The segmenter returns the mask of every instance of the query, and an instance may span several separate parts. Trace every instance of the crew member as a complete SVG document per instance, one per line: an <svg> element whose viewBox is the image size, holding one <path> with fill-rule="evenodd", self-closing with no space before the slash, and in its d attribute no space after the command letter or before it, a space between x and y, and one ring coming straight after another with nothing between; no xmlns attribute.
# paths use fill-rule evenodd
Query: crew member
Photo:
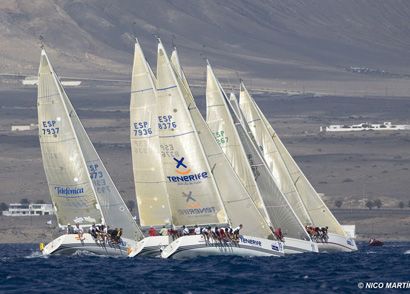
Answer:
<svg viewBox="0 0 410 294"><path fill-rule="evenodd" d="M188 228L184 225L183 224L182 231L182 235L190 235L190 232Z"/></svg>
<svg viewBox="0 0 410 294"><path fill-rule="evenodd" d="M77 222L75 229L74 227L74 232L77 233L80 240L83 240L83 230L79 225Z"/></svg>
<svg viewBox="0 0 410 294"><path fill-rule="evenodd" d="M283 242L283 234L280 227L279 227L275 229L274 233L277 239Z"/></svg>
<svg viewBox="0 0 410 294"><path fill-rule="evenodd" d="M150 227L148 234L149 232L149 236L157 236L157 232L154 227Z"/></svg>
<svg viewBox="0 0 410 294"><path fill-rule="evenodd" d="M194 231L196 235L200 235L201 233L201 228L197 225L195 225L195 227Z"/></svg>
<svg viewBox="0 0 410 294"><path fill-rule="evenodd" d="M239 238L240 231L243 227L243 225L241 224L233 230L234 239L238 240Z"/></svg>
<svg viewBox="0 0 410 294"><path fill-rule="evenodd" d="M163 226L160 231L159 234L162 236L167 236L168 234L168 229L165 228L167 227Z"/></svg>

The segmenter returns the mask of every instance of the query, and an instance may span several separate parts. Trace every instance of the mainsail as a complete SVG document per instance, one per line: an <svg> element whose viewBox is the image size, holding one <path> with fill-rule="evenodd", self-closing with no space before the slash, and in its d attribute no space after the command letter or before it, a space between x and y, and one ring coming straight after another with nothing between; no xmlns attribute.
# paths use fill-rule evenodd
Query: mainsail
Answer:
<svg viewBox="0 0 410 294"><path fill-rule="evenodd" d="M179 61L178 55L175 48L171 57L172 65L178 77L178 81L197 131L209 163L212 168L212 172L217 185L228 216L232 224L237 225L241 223L244 225L242 232L252 236L264 238L272 238L272 233L268 224L258 210L238 177L233 170L231 165L216 141L196 105L191 91Z"/></svg>
<svg viewBox="0 0 410 294"><path fill-rule="evenodd" d="M282 142L245 87L241 82L240 101L240 105L250 129L253 134L256 141L263 153L264 157L277 181L280 186L281 190L288 199L301 221L307 224L312 224L316 226L329 227L329 232L345 235L344 231L336 219L312 186L298 166Z"/></svg>
<svg viewBox="0 0 410 294"><path fill-rule="evenodd" d="M146 61L140 45L137 41L135 47L131 89L130 118L131 134L130 132L133 165L135 188L138 206L140 222L142 226L162 225L171 223L170 209L164 173L162 167L162 160L159 139L156 84L152 71Z"/></svg>
<svg viewBox="0 0 410 294"><path fill-rule="evenodd" d="M38 104L40 140L45 170L53 203L57 210L57 215L60 226L64 226L71 222L79 223L83 225L89 225L93 223L103 223L123 228L123 236L129 239L141 239L143 235L132 217L85 131L58 78L53 70L46 54L43 49L40 65L39 76ZM94 212L99 217L92 217L85 215L79 215L83 210L87 213Z"/></svg>
<svg viewBox="0 0 410 294"><path fill-rule="evenodd" d="M158 107L158 125L160 137L160 148L172 215L172 224L177 225L187 225L221 223L227 223L228 219L210 168L193 122L176 77L162 43L159 41L157 63L157 103L162 107Z"/></svg>
<svg viewBox="0 0 410 294"><path fill-rule="evenodd" d="M240 121L239 116L234 110L228 100L221 86L215 76L209 63L207 69L207 86L206 90L207 110L207 121L215 137L230 161L234 169L256 204L260 211L272 225L273 227L282 229L288 237L306 240L310 238L287 201L276 185L274 179L248 133Z"/></svg>
<svg viewBox="0 0 410 294"><path fill-rule="evenodd" d="M94 189L71 119L71 114L64 100L59 80L52 67L44 50L42 50L39 70L38 85L38 97L37 101L38 111L39 137L42 154L44 168L52 201L56 212L58 222L60 226L65 226L70 223L80 223L84 225L90 225L93 223L101 223L104 221L102 216L101 209L96 199Z"/></svg>

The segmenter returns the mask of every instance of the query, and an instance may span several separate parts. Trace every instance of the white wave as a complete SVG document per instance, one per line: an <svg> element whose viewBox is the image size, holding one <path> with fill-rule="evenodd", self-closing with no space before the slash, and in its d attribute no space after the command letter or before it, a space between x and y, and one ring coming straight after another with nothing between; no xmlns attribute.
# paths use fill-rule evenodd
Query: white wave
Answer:
<svg viewBox="0 0 410 294"><path fill-rule="evenodd" d="M29 259L34 258L47 258L50 256L44 255L39 251L34 251L32 252L31 253L31 254L27 256L25 256L23 257Z"/></svg>

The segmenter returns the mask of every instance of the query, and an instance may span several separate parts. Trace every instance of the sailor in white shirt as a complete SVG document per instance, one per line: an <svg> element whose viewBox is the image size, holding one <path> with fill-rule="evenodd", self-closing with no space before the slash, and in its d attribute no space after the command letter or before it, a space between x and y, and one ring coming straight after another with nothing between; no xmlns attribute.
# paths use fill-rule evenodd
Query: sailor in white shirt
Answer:
<svg viewBox="0 0 410 294"><path fill-rule="evenodd" d="M79 225L77 222L75 229L74 227L74 232L77 233L80 240L83 240L83 230Z"/></svg>
<svg viewBox="0 0 410 294"><path fill-rule="evenodd" d="M240 230L243 228L243 225L241 224L233 230L233 233L239 235Z"/></svg>
<svg viewBox="0 0 410 294"><path fill-rule="evenodd" d="M195 225L195 231L194 229L195 235L201 235L201 229L202 228L198 227L198 225Z"/></svg>
<svg viewBox="0 0 410 294"><path fill-rule="evenodd" d="M189 235L190 233L188 228L187 227L186 228L184 224L183 226L182 229L183 227L182 234L185 235Z"/></svg>

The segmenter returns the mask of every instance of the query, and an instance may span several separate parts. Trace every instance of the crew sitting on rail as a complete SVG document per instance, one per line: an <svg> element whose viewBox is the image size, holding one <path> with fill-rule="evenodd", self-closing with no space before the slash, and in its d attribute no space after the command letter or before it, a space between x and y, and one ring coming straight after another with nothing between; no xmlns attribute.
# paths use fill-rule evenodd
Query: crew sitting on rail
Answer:
<svg viewBox="0 0 410 294"><path fill-rule="evenodd" d="M93 224L90 228L89 230L89 234L95 239L97 239L98 235L97 234L97 228L94 222Z"/></svg>
<svg viewBox="0 0 410 294"><path fill-rule="evenodd" d="M195 227L194 231L195 235L200 235L202 230L201 227L200 227L197 225L195 225Z"/></svg>
<svg viewBox="0 0 410 294"><path fill-rule="evenodd" d="M210 227L204 227L203 229L202 227L201 234L205 237L203 238L207 241L209 241L210 233Z"/></svg>
<svg viewBox="0 0 410 294"><path fill-rule="evenodd" d="M313 240L317 242L319 241L323 242L327 242L328 240L328 227L319 227L309 226L305 226L306 230L312 239Z"/></svg>
<svg viewBox="0 0 410 294"><path fill-rule="evenodd" d="M157 232L155 228L154 227L150 227L150 228L148 232L149 236L157 236Z"/></svg>
<svg viewBox="0 0 410 294"><path fill-rule="evenodd" d="M168 235L172 237L173 240L177 239L179 237L178 235L178 231L173 228L170 228L168 231Z"/></svg>
<svg viewBox="0 0 410 294"><path fill-rule="evenodd" d="M116 230L116 234L113 239L114 242L118 244L121 243L122 243L122 239L121 238L123 231L123 229L121 228L117 229Z"/></svg>
<svg viewBox="0 0 410 294"><path fill-rule="evenodd" d="M321 238L323 242L327 242L328 240L328 228L327 226L325 227L321 227L319 230L320 234L320 238Z"/></svg>
<svg viewBox="0 0 410 294"><path fill-rule="evenodd" d="M278 240L283 242L283 239L284 237L280 227L279 227L275 229L274 234L275 236Z"/></svg>
<svg viewBox="0 0 410 294"><path fill-rule="evenodd" d="M165 228L167 227L163 226L160 231L159 234L162 236L167 236L168 234L168 229Z"/></svg>
<svg viewBox="0 0 410 294"><path fill-rule="evenodd" d="M234 241L238 241L239 239L240 230L243 228L243 225L241 224L233 230L233 239Z"/></svg>
<svg viewBox="0 0 410 294"><path fill-rule="evenodd" d="M75 229L74 227L74 233L78 234L79 239L82 240L83 240L83 235L84 231L83 230L79 225L77 222Z"/></svg>
<svg viewBox="0 0 410 294"><path fill-rule="evenodd" d="M228 241L229 239L225 228L220 228L219 231L219 236L221 241Z"/></svg>
<svg viewBox="0 0 410 294"><path fill-rule="evenodd" d="M190 231L184 224L182 227L182 234L183 236L190 235Z"/></svg>
<svg viewBox="0 0 410 294"><path fill-rule="evenodd" d="M74 234L74 229L69 222L67 225L67 229L66 233L69 234Z"/></svg>

